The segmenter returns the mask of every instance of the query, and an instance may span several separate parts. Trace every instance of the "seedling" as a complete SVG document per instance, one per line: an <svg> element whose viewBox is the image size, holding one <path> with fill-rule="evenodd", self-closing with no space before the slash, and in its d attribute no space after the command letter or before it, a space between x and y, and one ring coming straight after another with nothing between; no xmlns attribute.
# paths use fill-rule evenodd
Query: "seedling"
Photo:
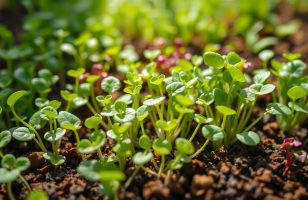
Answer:
<svg viewBox="0 0 308 200"><path fill-rule="evenodd" d="M284 112L276 112L277 119L283 130L291 132L297 124L301 124L307 119L308 109L308 95L307 78L305 75L307 66L299 59L301 55L297 54L286 53L284 56L288 61L287 63L282 63L276 60L273 60L272 65L273 69L272 71L274 75L278 78L278 89L277 93L279 98L274 98L275 102L278 107L283 108Z"/></svg>
<svg viewBox="0 0 308 200"><path fill-rule="evenodd" d="M25 90L21 90L16 92L15 92L9 96L8 100L7 98L7 103L11 110L15 118L26 127L22 127L18 129L13 132L13 137L19 140L24 141L28 141L33 139L36 143L42 150L42 151L47 152L47 150L39 134L33 126L26 122L18 115L17 114L14 108L15 103L27 93ZM14 133L15 131L15 135Z"/></svg>
<svg viewBox="0 0 308 200"><path fill-rule="evenodd" d="M168 140L156 139L153 144L152 148L153 148L155 152L161 156L161 161L159 170L158 175L160 176L164 169L165 165L165 156L170 154L172 149L172 146Z"/></svg>
<svg viewBox="0 0 308 200"><path fill-rule="evenodd" d="M104 158L102 153L101 148L105 143L106 141L106 137L104 131L100 129L98 129L99 124L101 123L102 119L100 115L96 115L86 119L85 124L86 127L90 129L94 129L94 130L89 138L90 139L82 139L78 145L77 148L79 152L83 154L87 154L92 153L96 151L98 154L100 160L104 162Z"/></svg>
<svg viewBox="0 0 308 200"><path fill-rule="evenodd" d="M0 157L2 158L4 156L1 150L2 150L2 148L6 146L11 140L12 136L11 137L11 132L6 130L7 131L4 131L0 132Z"/></svg>
<svg viewBox="0 0 308 200"><path fill-rule="evenodd" d="M110 197L114 197L114 199L118 199L118 190L120 186L120 182L124 180L125 178L125 174L121 171L119 169L114 163L97 161L98 160L88 160L90 161L85 161L80 164L77 169L78 172L89 181L99 181L101 184L102 189L102 193Z"/></svg>
<svg viewBox="0 0 308 200"><path fill-rule="evenodd" d="M210 124L221 128L224 138L223 144L228 148L238 140L247 145L256 145L260 140L257 134L249 131L256 123L262 119L266 112L261 115L247 127L246 126L252 115L252 111L258 97L256 96L270 94L275 88L275 86L271 84L266 84L265 81L269 78L270 74L268 71L261 71L256 74L253 79L254 83L247 87L247 81L241 69L245 61L233 52L230 53L224 57L219 54L211 52L206 52L203 57L205 62L210 68L213 71L203 79L197 70L195 73L199 80L204 86L200 88L201 94L196 103L200 105L204 106L206 116L212 118L213 120ZM215 105L216 112L212 109ZM217 148L220 145L216 144Z"/></svg>
<svg viewBox="0 0 308 200"><path fill-rule="evenodd" d="M31 189L31 188L29 184L26 180L21 174L23 171L27 170L30 166L30 161L25 157L20 157L16 159L14 155L10 154L7 154L2 158L1 162L0 175L0 183L3 184L7 184L7 190L10 200L15 200L15 198L12 191L12 182L18 178L20 178L24 184L27 188L30 193Z"/></svg>
<svg viewBox="0 0 308 200"><path fill-rule="evenodd" d="M193 144L189 141L187 139L181 138L177 138L175 143L176 149L175 157L174 159L169 161L168 166L168 171L167 176L165 180L165 185L169 184L170 178L172 176L172 172L175 170L180 169L184 163L188 163L192 161L191 160L190 155L194 153L195 150Z"/></svg>

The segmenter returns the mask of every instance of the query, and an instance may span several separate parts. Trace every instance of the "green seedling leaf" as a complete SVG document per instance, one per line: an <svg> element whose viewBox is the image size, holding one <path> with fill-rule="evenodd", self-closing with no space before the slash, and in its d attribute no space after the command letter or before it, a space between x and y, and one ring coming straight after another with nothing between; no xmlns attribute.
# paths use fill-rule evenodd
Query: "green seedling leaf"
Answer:
<svg viewBox="0 0 308 200"><path fill-rule="evenodd" d="M100 95L96 97L96 99L101 105L105 107L111 105L112 103L112 96L110 95L105 96L105 97Z"/></svg>
<svg viewBox="0 0 308 200"><path fill-rule="evenodd" d="M104 132L101 130L97 130L92 133L89 139L84 139L80 141L77 148L79 152L86 154L91 153L98 150L99 149L104 145L106 141L106 137Z"/></svg>
<svg viewBox="0 0 308 200"><path fill-rule="evenodd" d="M47 106L49 104L49 100L48 99L40 98L36 98L35 101L35 105L40 108L43 107Z"/></svg>
<svg viewBox="0 0 308 200"><path fill-rule="evenodd" d="M102 81L101 86L102 90L103 90L108 93L110 94L120 89L121 85L120 81L117 78L113 76L110 76L106 78Z"/></svg>
<svg viewBox="0 0 308 200"><path fill-rule="evenodd" d="M57 128L56 131L57 132L51 131L49 131L44 134L44 139L50 142L52 142L59 141L65 134L66 130L61 128Z"/></svg>
<svg viewBox="0 0 308 200"><path fill-rule="evenodd" d="M127 104L125 102L121 101L116 101L114 105L115 111L120 114L125 114L127 108Z"/></svg>
<svg viewBox="0 0 308 200"><path fill-rule="evenodd" d="M263 84L270 76L270 72L265 70L261 70L263 71L260 71L255 75L253 79L256 84Z"/></svg>
<svg viewBox="0 0 308 200"><path fill-rule="evenodd" d="M119 123L114 123L112 126L112 130L119 135L124 133L128 131L128 130L131 126L132 124L129 122L121 124Z"/></svg>
<svg viewBox="0 0 308 200"><path fill-rule="evenodd" d="M259 55L258 55L261 60L265 62L268 61L274 57L274 52L271 50L264 50L260 52Z"/></svg>
<svg viewBox="0 0 308 200"><path fill-rule="evenodd" d="M151 161L153 157L153 154L150 152L137 152L133 157L132 159L134 164L137 165L143 165Z"/></svg>
<svg viewBox="0 0 308 200"><path fill-rule="evenodd" d="M168 84L166 88L166 91L173 96L174 96L183 92L186 88L186 86L181 82L175 82Z"/></svg>
<svg viewBox="0 0 308 200"><path fill-rule="evenodd" d="M74 93L70 93L70 92L66 90L62 90L61 92L60 90L60 94L62 98L66 101L70 102L74 100L78 95Z"/></svg>
<svg viewBox="0 0 308 200"><path fill-rule="evenodd" d="M143 104L147 106L153 106L158 105L164 101L165 100L165 96L160 97L152 98L151 98L144 101Z"/></svg>
<svg viewBox="0 0 308 200"><path fill-rule="evenodd" d="M301 86L295 86L291 88L287 91L287 95L294 101L296 100L304 97L307 96L307 92L305 88Z"/></svg>
<svg viewBox="0 0 308 200"><path fill-rule="evenodd" d="M150 150L152 145L151 140L149 137L150 136L144 135L142 135L139 139L139 143L140 147L147 151L148 151Z"/></svg>
<svg viewBox="0 0 308 200"><path fill-rule="evenodd" d="M211 118L207 118L202 115L198 114L194 114L194 120L199 124L204 124L212 122L214 120Z"/></svg>
<svg viewBox="0 0 308 200"><path fill-rule="evenodd" d="M148 60L153 60L162 53L161 52L161 51L157 49L158 50L145 50L144 53L145 58L150 59Z"/></svg>
<svg viewBox="0 0 308 200"><path fill-rule="evenodd" d="M255 101L256 99L256 95L254 93L250 92L250 89L249 88L245 88L241 90L240 95L241 99L246 103Z"/></svg>
<svg viewBox="0 0 308 200"><path fill-rule="evenodd" d="M170 131L176 128L177 124L177 120L173 119L174 120L168 121L160 120L156 121L155 125L159 128L163 130L164 131Z"/></svg>
<svg viewBox="0 0 308 200"><path fill-rule="evenodd" d="M194 101L192 97L191 99L191 96L177 95L176 94L175 98L178 103L185 107L188 107L194 105Z"/></svg>
<svg viewBox="0 0 308 200"><path fill-rule="evenodd" d="M231 76L233 80L233 81L240 82L246 82L246 81L245 77L243 73L239 68L234 66L230 66L229 68L228 66L228 71Z"/></svg>
<svg viewBox="0 0 308 200"><path fill-rule="evenodd" d="M4 168L0 168L0 183L2 184L9 183L15 180L19 177L20 173L18 170L9 170Z"/></svg>
<svg viewBox="0 0 308 200"><path fill-rule="evenodd" d="M182 155L189 155L193 154L195 150L193 144L188 140L184 138L177 138L175 144L176 144L176 148L178 152L179 151Z"/></svg>
<svg viewBox="0 0 308 200"><path fill-rule="evenodd" d="M219 69L223 68L225 64L224 61L223 57L219 54L214 52L205 52L203 55L204 63L208 65L209 66Z"/></svg>
<svg viewBox="0 0 308 200"><path fill-rule="evenodd" d="M299 53L293 53L285 52L287 53L283 53L283 57L290 61L292 61L300 58L301 56L301 54Z"/></svg>
<svg viewBox="0 0 308 200"><path fill-rule="evenodd" d="M292 113L290 109L286 106L280 103L270 103L267 105L266 112L271 114L274 115L291 115Z"/></svg>
<svg viewBox="0 0 308 200"><path fill-rule="evenodd" d="M214 101L214 93L212 92L206 92L202 94L201 95L197 100L196 103L200 105L204 105L203 106L212 104Z"/></svg>
<svg viewBox="0 0 308 200"><path fill-rule="evenodd" d="M308 114L308 107L305 106L305 105L297 103L294 104L294 109L295 111L304 113ZM288 105L291 109L293 107L293 103L291 102L289 102Z"/></svg>
<svg viewBox="0 0 308 200"><path fill-rule="evenodd" d="M6 130L1 132L0 133L0 149L6 146L11 140L12 136L11 137L11 132Z"/></svg>
<svg viewBox="0 0 308 200"><path fill-rule="evenodd" d="M254 84L250 86L249 89L251 93L258 95L264 95L270 93L274 91L275 87L273 84L264 84L266 85L260 84Z"/></svg>
<svg viewBox="0 0 308 200"><path fill-rule="evenodd" d="M2 159L1 163L2 167L9 169L13 169L17 170L21 173L23 171L27 170L30 166L30 162L28 158L24 157L20 157L16 159L14 155L10 154L6 154Z"/></svg>
<svg viewBox="0 0 308 200"><path fill-rule="evenodd" d="M62 128L70 130L77 130L81 127L80 124L81 122L79 118L72 114L68 112L64 111L60 111L57 120L58 122Z"/></svg>
<svg viewBox="0 0 308 200"><path fill-rule="evenodd" d="M2 158L1 163L2 167L9 169L11 169L15 168L16 160L15 156L11 154L7 154Z"/></svg>
<svg viewBox="0 0 308 200"><path fill-rule="evenodd" d="M215 104L218 105L226 105L226 99L228 99L228 95L224 90L217 88L215 88L214 93Z"/></svg>
<svg viewBox="0 0 308 200"><path fill-rule="evenodd" d="M289 62L283 66L279 73L280 75L280 76L284 77L295 78L299 78L303 76L305 72L306 68L306 64L300 60L295 60L291 62Z"/></svg>
<svg viewBox="0 0 308 200"><path fill-rule="evenodd" d="M102 117L100 115L96 114L96 115L90 117L85 120L85 126L90 129L94 129L98 127L98 126L102 121Z"/></svg>
<svg viewBox="0 0 308 200"><path fill-rule="evenodd" d="M27 93L25 90L21 90L16 92L15 92L9 96L7 100L7 104L11 107L14 107L15 103L23 96Z"/></svg>
<svg viewBox="0 0 308 200"><path fill-rule="evenodd" d="M13 79L10 73L3 72L5 73L0 73L0 88L2 89L6 88L12 83Z"/></svg>
<svg viewBox="0 0 308 200"><path fill-rule="evenodd" d="M236 111L228 107L224 106L216 106L216 109L222 114L226 116L233 115L237 114L236 113Z"/></svg>
<svg viewBox="0 0 308 200"><path fill-rule="evenodd" d="M247 131L249 132L245 132L237 134L236 135L237 139L242 143L249 146L255 146L260 143L260 139L258 135L257 133L256 135L256 133L252 131Z"/></svg>
<svg viewBox="0 0 308 200"><path fill-rule="evenodd" d="M97 80L99 80L99 76L97 75L90 75L87 77L87 81L90 85L94 85L92 84L96 83Z"/></svg>
<svg viewBox="0 0 308 200"><path fill-rule="evenodd" d="M52 165L57 166L58 166L64 163L65 161L65 157L61 155L56 154L51 152L46 152L48 153L44 153L43 156L44 158L52 163Z"/></svg>
<svg viewBox="0 0 308 200"><path fill-rule="evenodd" d="M48 200L48 196L47 196L46 192L42 191L33 191L28 194L30 195L27 195L26 200Z"/></svg>
<svg viewBox="0 0 308 200"><path fill-rule="evenodd" d="M14 130L12 135L13 137L14 138L19 141L29 141L34 139L35 138L35 134L31 132L28 128L24 127L19 127Z"/></svg>
<svg viewBox="0 0 308 200"><path fill-rule="evenodd" d="M116 114L115 113L114 118L117 122L124 123L129 122L135 119L135 110L131 108L126 108L125 113L121 114Z"/></svg>
<svg viewBox="0 0 308 200"><path fill-rule="evenodd" d="M60 101L56 100L51 100L53 101L50 101L48 105L52 107L57 110L58 109L60 108L62 103Z"/></svg>
<svg viewBox="0 0 308 200"><path fill-rule="evenodd" d="M83 68L79 68L75 70L68 70L67 75L74 78L78 78L83 74L85 73L85 69Z"/></svg>
<svg viewBox="0 0 308 200"><path fill-rule="evenodd" d="M148 107L145 105L143 105L137 109L136 112L136 116L138 120L139 121L143 121L149 114Z"/></svg>
<svg viewBox="0 0 308 200"><path fill-rule="evenodd" d="M47 121L55 119L58 115L58 114L57 110L50 106L48 106L46 107L41 110L40 117L45 120Z"/></svg>
<svg viewBox="0 0 308 200"><path fill-rule="evenodd" d="M176 104L175 106L175 110L180 113L187 114L193 114L195 111L193 109L184 107L179 105L180 104Z"/></svg>
<svg viewBox="0 0 308 200"><path fill-rule="evenodd" d="M129 139L125 139L119 143L118 143L111 149L119 156L124 157L128 157L132 155L131 146L131 140Z"/></svg>
<svg viewBox="0 0 308 200"><path fill-rule="evenodd" d="M138 95L140 92L142 88L142 85L133 85L135 86L131 86L124 88L123 92L124 91L126 93L127 93L131 95Z"/></svg>
<svg viewBox="0 0 308 200"><path fill-rule="evenodd" d="M193 65L196 66L200 66L202 64L203 60L202 56L194 55L193 54L192 61Z"/></svg>
<svg viewBox="0 0 308 200"><path fill-rule="evenodd" d="M165 78L165 75L162 75L162 74L158 76L154 76L150 79L150 83L153 85L157 85L158 86L162 84Z"/></svg>
<svg viewBox="0 0 308 200"><path fill-rule="evenodd" d="M31 164L29 159L25 157L18 157L16 160L15 165L15 169L21 172L26 170L29 169L29 168Z"/></svg>
<svg viewBox="0 0 308 200"><path fill-rule="evenodd" d="M204 126L203 126L202 130L202 134L205 138L210 140L214 142L222 141L224 138L224 134L223 130L219 127L214 125L206 125Z"/></svg>
<svg viewBox="0 0 308 200"><path fill-rule="evenodd" d="M171 153L172 147L172 146L168 140L158 139L156 139L153 144L153 148L156 153L160 155L167 155Z"/></svg>
<svg viewBox="0 0 308 200"><path fill-rule="evenodd" d="M242 59L238 54L234 52L231 52L227 54L226 59L227 63L231 65L236 66L240 64L243 64L245 60Z"/></svg>
<svg viewBox="0 0 308 200"><path fill-rule="evenodd" d="M125 179L125 174L122 172L120 170L114 163L108 162L102 162L95 160L90 160L88 161L84 161L78 166L77 171L84 177L88 180L91 181L101 181L105 182L116 181L121 181Z"/></svg>

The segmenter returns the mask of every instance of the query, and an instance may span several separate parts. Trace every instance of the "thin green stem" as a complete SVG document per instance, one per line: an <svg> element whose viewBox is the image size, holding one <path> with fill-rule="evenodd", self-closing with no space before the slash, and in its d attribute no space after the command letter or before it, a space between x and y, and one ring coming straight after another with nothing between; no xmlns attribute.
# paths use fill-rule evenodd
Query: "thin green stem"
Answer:
<svg viewBox="0 0 308 200"><path fill-rule="evenodd" d="M100 109L97 103L95 96L93 84L91 87L91 98L92 104L93 104L96 111L97 112L101 111L100 110Z"/></svg>
<svg viewBox="0 0 308 200"><path fill-rule="evenodd" d="M22 181L28 190L28 191L32 191L32 190L28 182L24 177L20 175L19 177Z"/></svg>
<svg viewBox="0 0 308 200"><path fill-rule="evenodd" d="M153 157L152 161L153 165L156 170L159 170L158 164L157 163Z"/></svg>
<svg viewBox="0 0 308 200"><path fill-rule="evenodd" d="M259 116L256 120L247 127L243 132L247 132L249 130L257 123L264 117L266 113L263 113L263 114Z"/></svg>
<svg viewBox="0 0 308 200"><path fill-rule="evenodd" d="M190 143L192 140L193 140L197 133L201 125L201 123L199 123L195 129L189 140Z"/></svg>
<svg viewBox="0 0 308 200"><path fill-rule="evenodd" d="M165 155L161 155L161 160L160 167L158 175L160 176L164 169L165 161Z"/></svg>
<svg viewBox="0 0 308 200"><path fill-rule="evenodd" d="M69 112L71 104L71 101L68 101L67 104L65 111Z"/></svg>
<svg viewBox="0 0 308 200"><path fill-rule="evenodd" d="M141 121L140 125L141 123L141 127L142 133L144 135L146 135L146 133L144 127L143 121Z"/></svg>
<svg viewBox="0 0 308 200"><path fill-rule="evenodd" d="M227 117L227 115L223 115L223 120L221 125L221 129L224 130L225 129L225 125Z"/></svg>
<svg viewBox="0 0 308 200"><path fill-rule="evenodd" d="M163 120L163 113L161 113L161 110L160 110L158 105L155 105L155 107L159 116L160 120Z"/></svg>
<svg viewBox="0 0 308 200"><path fill-rule="evenodd" d="M79 77L77 77L76 79L75 77L75 82L74 93L77 94L78 93L79 85Z"/></svg>
<svg viewBox="0 0 308 200"><path fill-rule="evenodd" d="M80 138L78 133L74 128L73 131L77 142L77 146L80 142Z"/></svg>
<svg viewBox="0 0 308 200"><path fill-rule="evenodd" d="M12 191L12 186L11 188L12 183L10 182L8 183L7 184L7 189L8 195L10 200L15 200L15 198Z"/></svg>
<svg viewBox="0 0 308 200"><path fill-rule="evenodd" d="M207 139L201 148L190 157L193 158L199 155L206 147L210 140L208 139Z"/></svg>
<svg viewBox="0 0 308 200"><path fill-rule="evenodd" d="M140 166L136 167L136 168L132 174L128 179L125 184L124 187L127 189L133 180L134 178L137 174L140 168Z"/></svg>
<svg viewBox="0 0 308 200"><path fill-rule="evenodd" d="M147 173L151 175L155 176L159 178L159 177L163 177L166 175L162 173L161 175L160 175L148 168L141 166L141 169L145 171Z"/></svg>
<svg viewBox="0 0 308 200"><path fill-rule="evenodd" d="M101 161L104 161L104 157L100 148L97 150L97 152L98 156Z"/></svg>
<svg viewBox="0 0 308 200"><path fill-rule="evenodd" d="M1 150L0 151L0 156L2 159L4 155L3 154Z"/></svg>
<svg viewBox="0 0 308 200"><path fill-rule="evenodd" d="M28 128L35 133L36 136L38 140L38 143L40 143L39 147L43 150L41 151L47 152L47 150L40 136L36 130L29 124L27 123L22 119L18 116L14 108L12 107L11 106L11 110L15 118Z"/></svg>

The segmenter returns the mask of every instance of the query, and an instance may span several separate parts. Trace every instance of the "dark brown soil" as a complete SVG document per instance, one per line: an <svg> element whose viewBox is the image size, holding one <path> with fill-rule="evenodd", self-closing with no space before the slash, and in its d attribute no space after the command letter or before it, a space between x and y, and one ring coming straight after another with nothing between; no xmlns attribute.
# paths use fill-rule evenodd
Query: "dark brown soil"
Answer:
<svg viewBox="0 0 308 200"><path fill-rule="evenodd" d="M262 140L261 146L253 147L244 146L239 143L235 144L230 150L221 149L215 151L209 146L198 158L193 160L191 164L187 164L180 170L175 172L169 185L165 186L162 180L141 171L135 178L128 190L120 189L120 199L237 199L308 199L308 167L298 163L293 164L291 171L285 176L283 176L284 164L284 155L280 149L280 145L286 136L279 130L273 121L264 126L262 130L257 131ZM15 142L11 143L8 149L12 148L14 155L28 155L33 164L30 171L24 175L33 189L45 190L51 199L104 199L100 194L100 189L98 184L89 182L85 180L76 172L76 168L81 161L74 147L68 140L72 141L73 137L64 139L62 154L67 156L67 163L56 169L43 160L40 152L36 152L29 144ZM13 184L13 189L14 193L18 199L24 199L28 191L19 180ZM302 140L307 139L307 129L301 129L297 132L296 137ZM4 199L5 191L5 187L1 185L0 199ZM133 172L133 167L128 167L126 173L128 177ZM112 145L111 141L108 141L105 154L109 154L108 146ZM197 140L202 146L203 140L200 136Z"/></svg>

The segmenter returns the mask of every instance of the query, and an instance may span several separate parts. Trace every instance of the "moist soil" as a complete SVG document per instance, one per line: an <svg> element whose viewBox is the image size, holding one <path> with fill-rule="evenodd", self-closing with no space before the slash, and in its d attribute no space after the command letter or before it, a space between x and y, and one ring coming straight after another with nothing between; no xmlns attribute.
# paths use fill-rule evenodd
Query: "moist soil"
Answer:
<svg viewBox="0 0 308 200"><path fill-rule="evenodd" d="M121 188L119 192L120 199L207 199L260 199L275 200L308 199L308 166L295 162L287 174L283 175L285 154L279 149L284 138L293 136L302 141L307 141L308 123L294 131L293 135L287 135L280 130L278 125L273 118L265 118L263 122L259 123L255 129L261 138L261 144L256 147L249 147L236 143L232 148L227 150L223 148L216 150L209 145L206 150L189 164L184 165L182 169L174 172L169 185L164 185L164 180L141 171L134 179L130 186L126 189ZM34 143L22 143L13 140L3 152L9 152L17 156L26 156L32 161L31 169L24 176L34 190L43 190L47 192L50 199L108 199L100 195L101 188L98 183L90 182L84 179L77 173L76 169L81 160L75 148L76 144L73 144L74 136L69 132L62 142L62 154L66 156L67 160L65 164L55 168L45 161ZM282 22L286 22L293 18L302 21L302 27L294 34L285 38L277 45L273 49L278 56L287 51L302 53L304 63L308 63L308 22L307 13L298 13L286 8L281 4L277 9ZM236 51L248 60L252 60L255 66L261 66L260 61L246 48L242 39L234 36L230 36L237 44ZM24 199L28 193L20 180L13 182L13 192L17 199ZM108 140L103 150L106 156L111 153L112 141ZM6 199L6 186L0 185L0 200ZM196 149L202 145L204 140L201 136L197 136L194 142ZM133 171L135 167L128 161L126 172L128 178ZM88 130L82 128L79 132L81 138L89 136ZM258 105L263 109L267 100ZM195 52L201 51L196 47L192 46ZM83 115L77 115L86 118L87 112ZM307 144L303 149L308 151ZM12 28L18 31L18 27ZM153 168L150 164L147 168Z"/></svg>
<svg viewBox="0 0 308 200"><path fill-rule="evenodd" d="M297 199L308 199L308 167L296 162L294 163L290 172L283 176L284 164L284 153L280 150L280 146L286 136L283 132L279 130L278 125L269 118L264 120L268 121L259 123L256 130L261 138L261 144L256 147L249 147L236 143L232 148L227 150L223 148L215 150L209 145L206 150L189 164L183 166L183 168L173 174L171 181L167 186L163 184L164 180L141 171L134 179L130 186L126 190L120 189L120 199L211 199L282 199L286 200ZM74 146L71 142L75 138L69 132L62 142L62 154L67 157L67 162L59 167L55 168L45 161L42 156L42 152L38 152L34 145L30 143L21 143L13 141L6 149L17 156L23 155L28 156L32 164L31 169L24 176L30 184L33 190L42 190L46 191L51 199L108 199L100 195L100 189L99 184L87 181L77 173L76 168L81 160ZM13 182L13 191L17 199L24 199L27 193L27 191L20 181ZM307 139L307 127L296 130L296 138L303 140ZM104 150L105 157L111 153L112 140L108 140ZM195 140L196 148L200 147L205 140L199 135ZM132 172L135 169L129 161L126 170L126 175L129 176ZM5 185L1 186L0 199L5 199ZM82 129L78 132L82 137L86 137L88 133L87 129ZM147 168L153 168L149 164ZM89 158L93 157L96 155L90 155Z"/></svg>

